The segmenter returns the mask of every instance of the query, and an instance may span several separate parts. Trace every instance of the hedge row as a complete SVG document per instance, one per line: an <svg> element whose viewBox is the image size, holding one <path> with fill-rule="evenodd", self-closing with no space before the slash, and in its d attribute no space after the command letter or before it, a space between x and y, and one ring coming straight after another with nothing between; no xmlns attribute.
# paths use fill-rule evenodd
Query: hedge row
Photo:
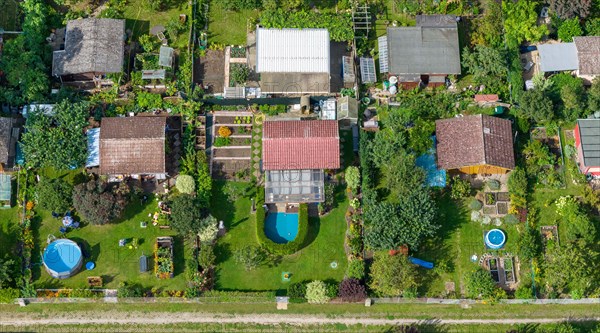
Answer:
<svg viewBox="0 0 600 333"><path fill-rule="evenodd" d="M10 288L6 288L4 289L0 289L0 303L13 303L16 299L20 297L20 293L19 289Z"/></svg>
<svg viewBox="0 0 600 333"><path fill-rule="evenodd" d="M256 224L257 227L256 232L259 243L269 252L275 254L286 255L294 253L301 249L304 244L308 231L308 208L307 204L300 204L299 209L298 218L299 227L297 236L293 241L283 244L279 244L274 242L265 235L265 224L266 212L263 206L264 202L264 194L261 201L261 195L257 195ZM257 192L264 192L264 188L259 188Z"/></svg>

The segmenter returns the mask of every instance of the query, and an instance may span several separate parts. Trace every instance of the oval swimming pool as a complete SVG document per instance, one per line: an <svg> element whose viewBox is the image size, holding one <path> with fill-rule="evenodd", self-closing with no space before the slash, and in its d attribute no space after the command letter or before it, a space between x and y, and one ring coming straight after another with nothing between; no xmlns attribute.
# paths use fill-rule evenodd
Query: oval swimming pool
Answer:
<svg viewBox="0 0 600 333"><path fill-rule="evenodd" d="M493 229L486 233L485 238L485 243L488 248L493 249L499 249L503 247L505 243L506 239L506 237L503 231L499 229Z"/></svg>
<svg viewBox="0 0 600 333"><path fill-rule="evenodd" d="M299 224L298 217L298 213L288 213L278 212L276 213L269 213L266 218L265 223L265 229L264 231L267 237L276 243L284 244L294 240L298 233Z"/></svg>
<svg viewBox="0 0 600 333"><path fill-rule="evenodd" d="M62 279L70 277L80 269L83 259L80 247L74 242L68 239L57 239L47 246L43 253L43 264L49 274L55 278Z"/></svg>

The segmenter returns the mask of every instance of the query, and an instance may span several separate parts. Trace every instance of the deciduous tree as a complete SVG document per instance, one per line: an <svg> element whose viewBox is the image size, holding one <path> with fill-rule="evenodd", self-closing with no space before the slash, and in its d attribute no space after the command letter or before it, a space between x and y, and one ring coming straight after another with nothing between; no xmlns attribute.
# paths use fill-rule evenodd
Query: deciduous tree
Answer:
<svg viewBox="0 0 600 333"><path fill-rule="evenodd" d="M366 224L365 235L365 244L370 248L376 250L387 250L396 248L401 245L407 245L415 250L425 237L432 236L439 227L435 222L435 217L437 213L437 208L435 203L430 196L429 192L422 188L403 198L402 202L395 204L387 202L380 202L369 208L365 213L365 220Z"/></svg>
<svg viewBox="0 0 600 333"><path fill-rule="evenodd" d="M564 20L560 25L557 32L559 39L563 42L572 42L574 37L583 35L583 30L579 22L579 18L575 17L575 18Z"/></svg>
<svg viewBox="0 0 600 333"><path fill-rule="evenodd" d="M88 182L80 184L74 187L73 194L73 205L83 220L98 225L105 224L119 217L127 203L127 198L126 196L111 192L107 184L100 181L92 180Z"/></svg>
<svg viewBox="0 0 600 333"><path fill-rule="evenodd" d="M187 194L182 194L175 197L170 203L171 209L171 225L179 234L186 235L199 232L204 225L204 220L207 215L206 207L201 205L201 203L194 196Z"/></svg>
<svg viewBox="0 0 600 333"><path fill-rule="evenodd" d="M504 24L505 32L508 44L511 46L516 46L520 44L524 41L534 42L538 41L549 32L546 26L537 24L538 14L536 10L536 2L528 0L521 0L517 1L502 1Z"/></svg>
<svg viewBox="0 0 600 333"><path fill-rule="evenodd" d="M417 273L414 265L410 263L407 257L403 255L391 255L385 252L377 252L371 267L370 276L371 280L370 284L370 288L380 296L400 296L406 291L418 287L415 278Z"/></svg>
<svg viewBox="0 0 600 333"><path fill-rule="evenodd" d="M524 92L521 98L519 114L539 124L546 123L554 119L553 104L549 97L546 96L542 90L534 89Z"/></svg>
<svg viewBox="0 0 600 333"><path fill-rule="evenodd" d="M37 201L39 206L44 209L50 210L50 211L63 213L69 210L72 204L72 199L73 187L62 178L55 178L57 179L46 180L42 180L36 187Z"/></svg>
<svg viewBox="0 0 600 333"><path fill-rule="evenodd" d="M550 0L550 7L551 11L555 13L559 18L564 19L569 19L575 17L586 18L590 13L592 6L592 0Z"/></svg>

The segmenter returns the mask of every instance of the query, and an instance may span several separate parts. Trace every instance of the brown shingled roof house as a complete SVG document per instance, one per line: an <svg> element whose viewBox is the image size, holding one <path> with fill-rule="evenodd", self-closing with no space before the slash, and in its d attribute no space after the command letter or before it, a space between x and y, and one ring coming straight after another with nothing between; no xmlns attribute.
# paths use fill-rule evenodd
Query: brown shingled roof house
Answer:
<svg viewBox="0 0 600 333"><path fill-rule="evenodd" d="M165 154L165 137L166 117L139 116L137 117L119 117L103 118L101 123L100 138L100 174L107 175L155 175L159 180L166 175Z"/></svg>
<svg viewBox="0 0 600 333"><path fill-rule="evenodd" d="M289 203L320 202L324 201L324 169L340 169L340 151L338 122L334 120L311 120L295 121L266 121L263 126L263 162L262 166L266 173L265 196L267 203Z"/></svg>
<svg viewBox="0 0 600 333"><path fill-rule="evenodd" d="M457 118L436 120L437 162L439 168L447 170L456 170L463 173L472 174L504 174L515 168L511 121L486 115L474 115Z"/></svg>

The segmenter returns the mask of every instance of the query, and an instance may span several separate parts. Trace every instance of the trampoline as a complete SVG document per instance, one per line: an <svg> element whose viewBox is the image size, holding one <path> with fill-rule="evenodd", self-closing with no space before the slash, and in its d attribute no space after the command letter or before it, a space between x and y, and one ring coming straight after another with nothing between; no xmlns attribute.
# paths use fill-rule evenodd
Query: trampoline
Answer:
<svg viewBox="0 0 600 333"><path fill-rule="evenodd" d="M506 241L506 236L504 232L502 230L498 229L493 229L486 233L485 238L485 244L488 248L496 250L501 249L504 245Z"/></svg>
<svg viewBox="0 0 600 333"><path fill-rule="evenodd" d="M64 279L73 275L81 268L83 260L82 252L79 246L71 240L67 239L59 239L50 243L43 252L43 263L46 270L53 278Z"/></svg>

